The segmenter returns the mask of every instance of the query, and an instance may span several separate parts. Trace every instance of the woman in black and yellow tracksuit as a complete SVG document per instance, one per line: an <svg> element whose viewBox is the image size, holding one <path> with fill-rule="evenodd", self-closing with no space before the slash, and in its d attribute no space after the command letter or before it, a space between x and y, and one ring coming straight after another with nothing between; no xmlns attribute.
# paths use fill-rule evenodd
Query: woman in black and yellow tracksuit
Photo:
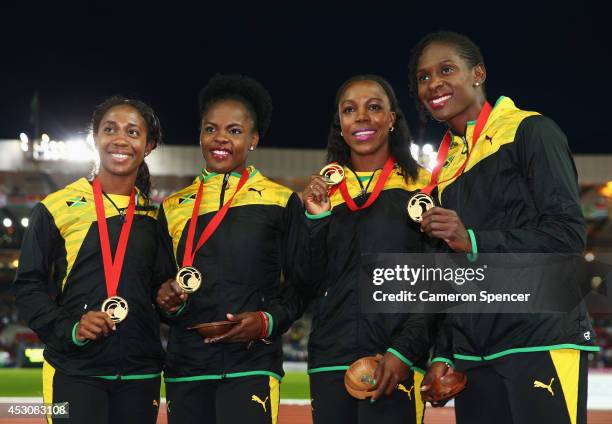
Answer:
<svg viewBox="0 0 612 424"><path fill-rule="evenodd" d="M287 286L293 277L289 259L294 255L298 226L292 223L293 217L303 212L299 198L288 189L266 178L254 167L246 165L248 150L254 150L269 125L271 112L271 101L267 92L259 83L250 78L236 75L221 75L213 78L200 94L201 128L200 142L206 167L192 184L165 199L160 214L160 232L170 263L165 277L173 278L178 269L187 264L197 269L203 275L201 287L189 295L182 293L175 282L170 280L162 285L157 299L160 307L168 312L168 320L171 325L164 376L166 385L169 423L276 423L279 404L279 384L283 375L281 336L292 321L277 313L278 320L264 311L271 307L280 289L281 272ZM204 340L197 332L187 328L202 323L227 320L239 321L233 333L250 328L255 330L257 341L247 344L248 339L234 338ZM191 216L196 216L195 227L190 239ZM198 242L205 232L211 236L198 247ZM215 216L222 216L225 204L227 213L215 224ZM193 257L192 263L185 263L186 258Z"/></svg>
<svg viewBox="0 0 612 424"><path fill-rule="evenodd" d="M410 154L410 133L391 86L382 78L372 75L353 77L341 86L336 97L337 112L329 133L328 160L343 165L345 180L328 194L328 187L320 176L313 176L302 197L306 208L306 252L308 273L302 278L319 294L314 303L313 326L309 342L309 369L313 417L315 424L340 422L421 423L425 406L420 397L420 383L429 354L433 328L432 316L413 314L367 314L360 311L358 288L361 253L416 253L425 251L427 239L407 215L406 206L410 196L427 184L429 173L418 166ZM371 401L351 398L344 387L344 375L350 364L359 358L378 353L385 354L375 374L378 385Z"/></svg>
<svg viewBox="0 0 612 424"><path fill-rule="evenodd" d="M154 277L158 242L155 210L148 205L149 176L144 157L162 140L159 121L150 107L139 101L114 96L100 105L93 114L92 124L95 142L100 156L100 170L93 182L83 178L48 196L33 208L22 248L14 288L20 313L45 344L43 372L44 403L68 404L69 419L60 419L56 422L91 423L155 423L158 411L160 380L163 355L159 334L159 318L152 301L157 290ZM101 308L105 299L118 295L127 305L127 314L121 322L114 322ZM109 292L109 271L105 266L105 247L112 252L112 261L119 266ZM117 252L123 250L123 261Z"/></svg>
<svg viewBox="0 0 612 424"><path fill-rule="evenodd" d="M553 121L537 113L519 110L508 97L500 97L492 106L487 102L484 87L486 72L481 52L472 41L459 33L430 33L413 49L410 78L412 92L433 118L448 125L449 131L443 142L450 147L439 176L438 197L442 207L432 209L423 216L422 228L431 237L441 239L454 251L472 253L547 253L580 254L585 244L585 226L579 202L575 168L565 135ZM450 371L454 366L468 375L468 387L456 400L457 423L582 423L586 422L587 353L599 350L594 344L594 333L584 304L580 304L568 314L528 314L448 315L444 327L448 329L446 343L439 346L427 378Z"/></svg>

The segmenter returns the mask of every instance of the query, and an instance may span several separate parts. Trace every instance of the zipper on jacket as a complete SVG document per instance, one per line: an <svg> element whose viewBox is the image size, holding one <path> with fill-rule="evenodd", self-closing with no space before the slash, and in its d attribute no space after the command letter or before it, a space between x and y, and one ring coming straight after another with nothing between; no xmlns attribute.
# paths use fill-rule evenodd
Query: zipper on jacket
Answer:
<svg viewBox="0 0 612 424"><path fill-rule="evenodd" d="M457 215L461 216L461 211L462 207L461 202L461 192L463 188L463 181L460 177L464 175L465 171L465 167L455 181L457 182L457 208L455 211ZM466 156L466 161L469 161L471 155L470 154L469 144L465 135L464 134L461 138L463 142ZM467 162L466 165L467 168Z"/></svg>
<svg viewBox="0 0 612 424"><path fill-rule="evenodd" d="M123 367L124 363L123 363L125 358L123 354L123 335L121 331L119 331L115 334L117 341L117 345L119 352L118 358L119 358L117 366L118 371L117 374L119 380L121 380L121 376L122 376L124 372Z"/></svg>
<svg viewBox="0 0 612 424"><path fill-rule="evenodd" d="M459 200L461 196L460 195L462 181L460 178L465 172L465 167L460 174L449 184L456 184L457 188L457 205L460 206ZM470 153L469 144L465 135L460 136L463 143L463 148L461 153L463 154L464 150L467 157L466 160L469 160ZM439 195L440 202L441 206L444 202L442 200L444 193L440 194ZM458 208L454 211L460 216L460 208ZM439 193L439 188L437 188L438 192ZM451 142L454 144L454 141Z"/></svg>
<svg viewBox="0 0 612 424"><path fill-rule="evenodd" d="M220 201L219 208L220 210L223 206L224 202L224 197L225 189L227 185L230 175L230 173L226 173L228 174L224 174L224 176L220 192Z"/></svg>
<svg viewBox="0 0 612 424"><path fill-rule="evenodd" d="M464 134L461 138L463 142L464 146L464 151L463 151L460 153L467 155L465 156L469 156L470 151L469 146L469 144L465 135ZM463 174L463 171L462 172Z"/></svg>

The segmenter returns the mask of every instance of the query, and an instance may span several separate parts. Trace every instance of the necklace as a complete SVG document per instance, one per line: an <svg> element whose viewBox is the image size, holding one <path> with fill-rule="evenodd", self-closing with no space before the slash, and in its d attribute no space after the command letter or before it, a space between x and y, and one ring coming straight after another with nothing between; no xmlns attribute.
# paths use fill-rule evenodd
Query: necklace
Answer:
<svg viewBox="0 0 612 424"><path fill-rule="evenodd" d="M360 192L359 197L364 197L367 192L367 188L368 190L369 186L373 180L373 178L376 172L380 170L381 169L377 169L372 172L365 187L364 187L362 182L360 178L357 174L352 168L348 167L355 176L360 186Z"/></svg>
<svg viewBox="0 0 612 424"><path fill-rule="evenodd" d="M123 223L125 219L126 209L128 208L119 208L111 198L106 194L108 193L103 192L104 197L110 202L120 215L120 222L122 222Z"/></svg>

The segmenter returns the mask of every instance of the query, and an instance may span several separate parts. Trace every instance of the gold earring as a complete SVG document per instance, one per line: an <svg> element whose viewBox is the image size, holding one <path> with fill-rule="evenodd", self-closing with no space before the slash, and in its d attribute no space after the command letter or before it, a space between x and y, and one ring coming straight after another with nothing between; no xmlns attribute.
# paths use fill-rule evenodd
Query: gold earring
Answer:
<svg viewBox="0 0 612 424"><path fill-rule="evenodd" d="M343 136L343 134L341 130L340 134L342 138Z"/></svg>
<svg viewBox="0 0 612 424"><path fill-rule="evenodd" d="M251 145L249 150L251 151L254 151L256 149L252 146Z"/></svg>
<svg viewBox="0 0 612 424"><path fill-rule="evenodd" d="M475 82L474 85L475 86L477 87L480 86L480 82Z"/></svg>
<svg viewBox="0 0 612 424"><path fill-rule="evenodd" d="M394 126L392 126L389 130L389 132L393 132L394 130Z"/></svg>

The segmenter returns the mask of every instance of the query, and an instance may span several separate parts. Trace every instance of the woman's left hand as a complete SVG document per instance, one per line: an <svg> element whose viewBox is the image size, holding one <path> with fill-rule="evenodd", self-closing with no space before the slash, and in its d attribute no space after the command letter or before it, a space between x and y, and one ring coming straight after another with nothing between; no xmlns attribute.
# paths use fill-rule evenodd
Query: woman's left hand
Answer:
<svg viewBox="0 0 612 424"><path fill-rule="evenodd" d="M264 325L264 320L259 312L246 312L234 315L229 313L226 315L228 321L238 322L238 324L234 326L227 332L219 336L211 338L207 338L203 341L206 343L214 343L223 342L227 343L244 342L249 342L253 340L261 339Z"/></svg>
<svg viewBox="0 0 612 424"><path fill-rule="evenodd" d="M374 402L384 394L390 396L397 387L399 383L407 378L409 373L409 367L395 355L387 351L379 363L374 374L374 378L376 382L375 386L375 390L371 398L371 402Z"/></svg>
<svg viewBox="0 0 612 424"><path fill-rule="evenodd" d="M441 239L455 252L459 252L472 253L471 242L467 231L464 225L454 210L446 209L439 207L435 207L423 213L421 225L421 230L431 237Z"/></svg>

